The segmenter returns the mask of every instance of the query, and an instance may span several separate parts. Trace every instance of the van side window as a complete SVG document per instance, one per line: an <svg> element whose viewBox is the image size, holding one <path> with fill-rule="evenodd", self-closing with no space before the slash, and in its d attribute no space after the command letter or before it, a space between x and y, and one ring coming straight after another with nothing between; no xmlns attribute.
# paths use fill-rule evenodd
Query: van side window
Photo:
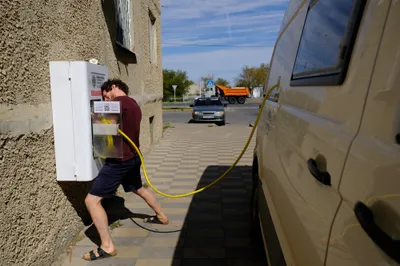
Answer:
<svg viewBox="0 0 400 266"><path fill-rule="evenodd" d="M352 49L357 33L365 3L365 0L316 0L311 2L308 11L294 64L290 86L323 85L341 85L344 81L351 56Z"/></svg>

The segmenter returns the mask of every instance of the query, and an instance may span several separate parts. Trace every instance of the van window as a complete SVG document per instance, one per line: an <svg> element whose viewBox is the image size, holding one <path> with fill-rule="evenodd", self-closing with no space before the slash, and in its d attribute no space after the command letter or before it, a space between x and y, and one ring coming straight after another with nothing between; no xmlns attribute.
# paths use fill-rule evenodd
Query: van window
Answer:
<svg viewBox="0 0 400 266"><path fill-rule="evenodd" d="M352 48L357 33L365 3L365 0L358 0L354 1L348 0L318 0L311 1L299 45L292 73L291 86L320 85L341 85L345 78L349 61L351 56Z"/></svg>

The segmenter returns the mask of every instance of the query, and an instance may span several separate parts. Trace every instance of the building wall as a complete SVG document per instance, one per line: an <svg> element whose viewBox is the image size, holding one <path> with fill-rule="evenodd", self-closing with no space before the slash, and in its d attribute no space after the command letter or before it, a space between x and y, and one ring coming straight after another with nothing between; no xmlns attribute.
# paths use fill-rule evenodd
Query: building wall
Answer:
<svg viewBox="0 0 400 266"><path fill-rule="evenodd" d="M72 238L86 225L92 223L82 201L92 183L56 182L48 61L98 59L100 64L108 65L110 77L119 77L129 85L131 90L130 95L138 101L143 111L141 143L144 152L149 150L151 143L156 143L162 137L162 69L161 64L160 5L159 0L132 0L134 41L133 50L136 56L121 49L115 45L116 32L114 8L110 0L68 0L64 1L52 0L15 0L0 2L2 13L0 48L0 146L0 225L0 260L2 265L50 265L57 255L65 252ZM148 15L150 9L156 19L157 51L157 64L151 64L149 58ZM153 137L151 142L149 119L154 115Z"/></svg>
<svg viewBox="0 0 400 266"><path fill-rule="evenodd" d="M196 84L192 84L189 88L189 89L187 94L190 95L197 95L195 96L199 95L200 90L198 85Z"/></svg>

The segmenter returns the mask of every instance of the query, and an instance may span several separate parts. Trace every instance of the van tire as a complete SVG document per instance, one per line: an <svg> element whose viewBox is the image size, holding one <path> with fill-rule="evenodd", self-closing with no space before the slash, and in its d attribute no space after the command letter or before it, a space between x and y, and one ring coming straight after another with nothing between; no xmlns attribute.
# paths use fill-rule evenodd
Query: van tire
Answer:
<svg viewBox="0 0 400 266"><path fill-rule="evenodd" d="M238 96L237 101L239 104L244 104L246 100L244 97L239 97Z"/></svg>
<svg viewBox="0 0 400 266"><path fill-rule="evenodd" d="M263 240L260 222L259 217L259 213L258 215L259 209L258 198L258 194L259 192L257 187L254 191L256 192L253 196L252 200L251 220L250 237L251 241L257 245L258 246L262 246L264 245Z"/></svg>
<svg viewBox="0 0 400 266"><path fill-rule="evenodd" d="M228 101L230 104L235 104L236 103L236 99L234 97L230 97L229 96Z"/></svg>

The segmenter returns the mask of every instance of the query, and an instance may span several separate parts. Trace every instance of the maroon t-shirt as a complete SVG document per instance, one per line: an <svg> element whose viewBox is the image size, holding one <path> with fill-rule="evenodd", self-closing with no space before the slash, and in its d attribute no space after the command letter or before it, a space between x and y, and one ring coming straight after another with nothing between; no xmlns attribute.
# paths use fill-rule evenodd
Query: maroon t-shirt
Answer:
<svg viewBox="0 0 400 266"><path fill-rule="evenodd" d="M128 96L119 96L114 99L114 101L120 101L121 105L122 121L120 128L135 144L140 149L139 135L140 137L140 125L142 117L142 113L140 108L136 101ZM137 152L125 138L123 138L123 156L122 161L126 161L136 156Z"/></svg>

